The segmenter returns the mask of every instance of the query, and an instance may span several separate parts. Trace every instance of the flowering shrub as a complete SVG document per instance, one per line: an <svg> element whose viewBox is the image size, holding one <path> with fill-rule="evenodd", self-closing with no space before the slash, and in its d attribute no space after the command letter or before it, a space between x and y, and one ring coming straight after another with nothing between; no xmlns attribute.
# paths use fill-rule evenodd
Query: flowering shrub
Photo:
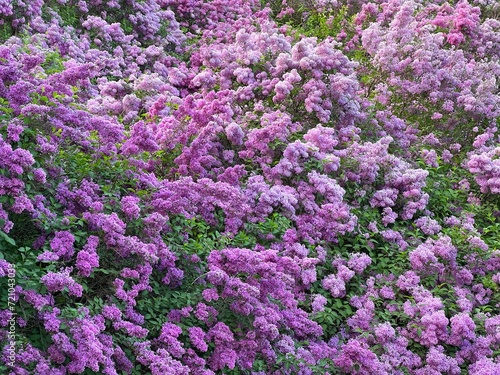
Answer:
<svg viewBox="0 0 500 375"><path fill-rule="evenodd" d="M498 91L500 30L495 2L387 1L248 1L90 0L0 1L0 359L0 372L12 374L412 374L494 374L500 371L500 284L499 137L497 133L500 99Z"/></svg>

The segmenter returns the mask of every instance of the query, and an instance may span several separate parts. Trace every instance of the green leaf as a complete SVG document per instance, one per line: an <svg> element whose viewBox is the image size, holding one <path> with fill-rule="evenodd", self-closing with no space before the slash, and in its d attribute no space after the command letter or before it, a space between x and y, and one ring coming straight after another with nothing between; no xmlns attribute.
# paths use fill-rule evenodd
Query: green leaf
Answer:
<svg viewBox="0 0 500 375"><path fill-rule="evenodd" d="M418 328L417 329L417 333L418 337L421 337L422 333L422 329L420 327Z"/></svg>
<svg viewBox="0 0 500 375"><path fill-rule="evenodd" d="M16 246L16 244L15 240L10 237L4 232L1 229L0 232L0 237L1 237L8 243L13 246Z"/></svg>

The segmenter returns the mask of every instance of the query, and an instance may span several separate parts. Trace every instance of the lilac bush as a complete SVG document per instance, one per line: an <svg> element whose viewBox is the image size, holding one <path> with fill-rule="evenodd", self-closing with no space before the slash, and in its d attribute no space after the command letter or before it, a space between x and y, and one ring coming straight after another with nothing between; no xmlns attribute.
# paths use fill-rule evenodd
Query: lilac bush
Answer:
<svg viewBox="0 0 500 375"><path fill-rule="evenodd" d="M39 0L0 2L0 350L0 371L10 374L416 374L494 374L500 370L500 296L499 204L500 178L498 122L500 103L497 83L500 78L500 29L495 2L389 1L208 1Z"/></svg>

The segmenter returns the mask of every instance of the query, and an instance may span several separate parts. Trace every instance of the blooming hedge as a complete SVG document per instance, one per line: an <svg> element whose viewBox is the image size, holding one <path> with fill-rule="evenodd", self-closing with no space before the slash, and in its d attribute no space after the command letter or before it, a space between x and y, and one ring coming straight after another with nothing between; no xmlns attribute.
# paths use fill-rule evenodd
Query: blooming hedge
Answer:
<svg viewBox="0 0 500 375"><path fill-rule="evenodd" d="M7 374L253 374L467 374L486 375L500 373L500 197L500 140L497 127L500 114L500 23L496 1L357 0L332 1L156 0L0 0L0 371Z"/></svg>

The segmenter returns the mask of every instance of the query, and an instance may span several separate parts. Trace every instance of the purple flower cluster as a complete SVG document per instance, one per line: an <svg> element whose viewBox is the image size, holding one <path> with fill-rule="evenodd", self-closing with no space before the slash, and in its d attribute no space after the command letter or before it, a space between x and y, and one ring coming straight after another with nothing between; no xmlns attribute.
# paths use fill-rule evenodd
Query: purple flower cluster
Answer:
<svg viewBox="0 0 500 375"><path fill-rule="evenodd" d="M67 268L59 272L50 272L48 273L40 279L51 293L62 291L66 288L69 290L69 294L74 296L81 297L83 291L81 285L77 283L69 274L70 274L72 270L71 268Z"/></svg>

